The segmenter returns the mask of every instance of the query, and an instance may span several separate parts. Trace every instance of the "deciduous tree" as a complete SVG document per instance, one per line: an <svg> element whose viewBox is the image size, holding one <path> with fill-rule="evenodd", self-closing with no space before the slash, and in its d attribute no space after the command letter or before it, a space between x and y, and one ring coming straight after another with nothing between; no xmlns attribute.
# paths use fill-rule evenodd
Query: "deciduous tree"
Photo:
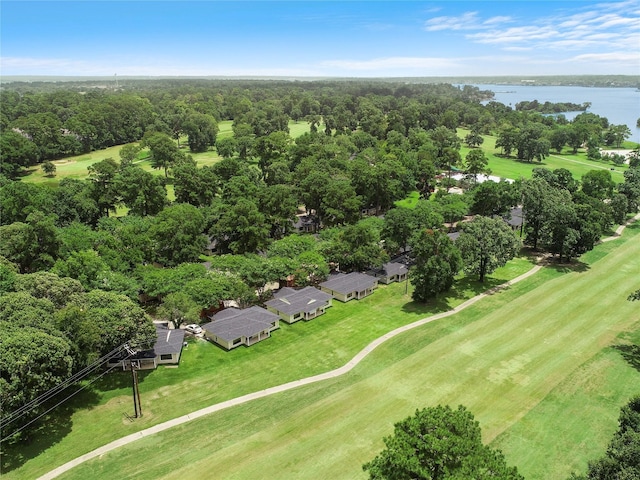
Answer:
<svg viewBox="0 0 640 480"><path fill-rule="evenodd" d="M206 238L203 233L204 227L204 216L195 206L188 204L177 204L166 208L159 213L149 231L149 235L153 243L153 250L156 260L166 266L173 266L181 263L195 261L203 251L206 244Z"/></svg>
<svg viewBox="0 0 640 480"><path fill-rule="evenodd" d="M587 195L600 200L611 198L615 184L612 179L610 171L606 170L590 170L582 176L582 191Z"/></svg>
<svg viewBox="0 0 640 480"><path fill-rule="evenodd" d="M449 289L453 284L454 279L462 267L462 261L460 252L446 234L438 230L420 229L411 239L411 254L415 260L415 264L410 273L411 284L415 287L412 296L415 301L424 302Z"/></svg>
<svg viewBox="0 0 640 480"><path fill-rule="evenodd" d="M163 169L167 178L168 170L174 165L184 158L185 154L181 152L175 142L168 135L157 132L143 138L142 145L149 148L151 156L151 164L154 169Z"/></svg>
<svg viewBox="0 0 640 480"><path fill-rule="evenodd" d="M478 175L488 175L492 172L488 167L488 159L482 150L476 149L471 149L465 158L465 174L472 177L476 184Z"/></svg>
<svg viewBox="0 0 640 480"><path fill-rule="evenodd" d="M121 171L114 179L114 186L117 191L120 198L131 214L141 216L156 215L168 204L167 193L164 179L145 171L141 168L136 166L129 166Z"/></svg>
<svg viewBox="0 0 640 480"><path fill-rule="evenodd" d="M50 161L45 161L42 165L42 170L46 176L50 177L54 177L57 169L55 164Z"/></svg>
<svg viewBox="0 0 640 480"><path fill-rule="evenodd" d="M70 344L61 334L47 332L35 327L21 327L2 321L0 327L0 401L3 407L3 416L9 414L57 385L71 375L73 363ZM11 432L3 430L3 436Z"/></svg>
<svg viewBox="0 0 640 480"><path fill-rule="evenodd" d="M24 291L36 298L42 298L50 300L56 308L61 308L67 303L72 300L74 296L84 293L85 290L80 282L74 279L67 277L61 277L51 272L35 272L37 273L17 275L15 282L15 291Z"/></svg>
<svg viewBox="0 0 640 480"><path fill-rule="evenodd" d="M218 126L214 117L200 113L190 113L183 125L183 130L188 136L188 141L189 147L192 152L204 152L211 146L216 145L216 138L218 131Z"/></svg>
<svg viewBox="0 0 640 480"><path fill-rule="evenodd" d="M507 224L501 219L478 216L472 221L464 224L461 229L462 232L456 241L456 245L462 253L464 273L478 275L480 282L484 282L486 275L492 273L495 269L504 265L516 255L521 247L521 243Z"/></svg>
<svg viewBox="0 0 640 480"><path fill-rule="evenodd" d="M508 480L523 480L516 468L507 466L503 454L482 444L480 425L463 405L454 410L447 405L416 410L414 415L394 425L394 435L383 438L386 448L371 461L363 465L363 470L368 471L370 480L441 480L457 478L471 478L482 480L497 478Z"/></svg>
<svg viewBox="0 0 640 480"><path fill-rule="evenodd" d="M388 245L391 242L406 251L409 240L414 230L414 212L407 208L396 207L390 210L385 214L384 221L384 226L382 232L382 237Z"/></svg>

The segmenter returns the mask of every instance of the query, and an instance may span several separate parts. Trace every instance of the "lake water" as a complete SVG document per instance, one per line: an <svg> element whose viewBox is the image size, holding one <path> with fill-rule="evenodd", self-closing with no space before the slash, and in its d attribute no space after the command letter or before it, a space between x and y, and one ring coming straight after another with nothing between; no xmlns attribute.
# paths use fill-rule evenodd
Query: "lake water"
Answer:
<svg viewBox="0 0 640 480"><path fill-rule="evenodd" d="M640 129L635 124L640 115L640 92L633 88L598 88L570 86L536 86L514 85L474 85L483 90L490 90L495 93L494 100L514 108L517 102L537 100L541 103L548 102L569 102L579 104L586 102L591 102L591 106L587 111L607 118L610 124L627 124L632 134L629 140L640 143ZM567 112L563 114L571 121L579 112Z"/></svg>

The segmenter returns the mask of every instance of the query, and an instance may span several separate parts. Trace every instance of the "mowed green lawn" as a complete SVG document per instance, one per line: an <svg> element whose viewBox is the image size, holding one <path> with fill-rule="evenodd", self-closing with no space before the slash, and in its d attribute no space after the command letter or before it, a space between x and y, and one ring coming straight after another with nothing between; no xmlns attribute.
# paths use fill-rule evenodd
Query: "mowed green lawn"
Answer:
<svg viewBox="0 0 640 480"><path fill-rule="evenodd" d="M243 347L227 352L205 341L190 344L183 353L179 368L160 368L155 371L142 373L140 386L144 416L131 424L124 419L123 412L131 413L130 374L114 372L90 394L82 395L74 405L76 410L70 415L64 415L52 426L41 433L33 443L2 452L3 472L16 478L34 478L56 466L120 437L209 405L248 393L327 371L343 365L372 340L396 328L432 314L450 309L482 291L528 271L533 266L528 258L522 256L495 272L484 285L462 277L452 290L435 302L424 305L411 302L411 287L405 295L405 283L378 287L375 294L360 301L344 304L337 302L322 316L311 322L300 322L293 325L281 324L281 328L272 334L272 338L247 348Z"/></svg>
<svg viewBox="0 0 640 480"><path fill-rule="evenodd" d="M45 176L40 165L32 167L27 175L22 176L23 181L56 187L63 178L85 179L88 174L87 168L93 164L108 158L112 158L119 162L119 152L123 145L119 145L88 153L52 161L56 167L56 175L52 177ZM181 145L185 146L186 152L194 158L199 166L212 165L221 159L216 150L212 148L205 152L197 153L190 152L187 143L187 136L180 139ZM297 122L289 121L290 137L296 138L309 131L309 124L305 122ZM148 159L148 151L144 151L139 154L139 159L135 164L146 170L158 175L164 175L164 170L154 170ZM218 124L219 130L217 138L227 138L233 136L232 121L223 121Z"/></svg>
<svg viewBox="0 0 640 480"><path fill-rule="evenodd" d="M514 179L523 178L531 178L533 169L542 167L554 170L560 168L564 168L572 172L573 176L578 180L588 171L602 169L610 171L612 178L617 184L624 181L624 171L629 167L615 165L609 161L594 161L586 159L586 153L580 149L577 154L573 154L571 148L566 148L558 155L554 150L541 162L535 161L530 163L518 161L515 157L509 158L499 156L501 149L495 147L496 137L489 135L483 135L484 141L480 147L485 153L489 160L489 167L495 176ZM463 143L460 153L464 160L470 149ZM457 132L459 137L463 139L470 131L466 129L459 128Z"/></svg>
<svg viewBox="0 0 640 480"><path fill-rule="evenodd" d="M612 347L621 333L640 327L640 308L625 298L637 284L640 261L639 226L634 226L619 240L601 245L574 268L546 268L531 278L489 297L453 317L445 318L385 342L348 375L237 406L139 441L73 469L61 478L210 478L238 479L259 478L366 478L360 467L383 447L382 437L391 433L393 423L413 413L415 409L437 404L466 405L481 423L485 441L494 442L506 451L508 462L517 465L526 478L566 478L572 469L584 469L588 460L601 454L614 427L619 408L637 388L640 373L627 365ZM269 376L274 365L261 362L246 370L243 375ZM233 382L216 384L216 388L233 390ZM377 312L371 311L371 323L382 321ZM334 355L335 349L328 345L325 354ZM564 425L564 430L545 429Z"/></svg>

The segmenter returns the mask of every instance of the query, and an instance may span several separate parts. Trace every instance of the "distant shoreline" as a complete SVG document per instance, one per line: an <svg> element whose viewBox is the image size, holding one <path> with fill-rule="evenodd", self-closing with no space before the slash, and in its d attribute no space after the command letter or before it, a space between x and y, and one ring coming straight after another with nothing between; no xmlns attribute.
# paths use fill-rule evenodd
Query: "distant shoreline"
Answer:
<svg viewBox="0 0 640 480"><path fill-rule="evenodd" d="M591 75L557 76L458 76L374 77L338 77L298 76L253 76L249 75L239 76L212 75L206 76L145 76L125 75L121 76L117 75L88 76L40 75L0 75L0 84L19 83L34 83L38 82L49 83L76 82L115 82L116 78L120 81L143 81L166 80L213 80L232 81L236 80L275 81L303 81L307 82L326 81L349 81L394 82L468 84L512 86L568 86L626 88L640 88L640 75Z"/></svg>

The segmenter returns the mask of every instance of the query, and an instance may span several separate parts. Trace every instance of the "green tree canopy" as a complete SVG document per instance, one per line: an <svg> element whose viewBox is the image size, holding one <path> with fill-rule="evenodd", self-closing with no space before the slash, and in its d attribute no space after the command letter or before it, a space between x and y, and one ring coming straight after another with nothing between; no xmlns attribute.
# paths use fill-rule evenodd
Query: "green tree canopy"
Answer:
<svg viewBox="0 0 640 480"><path fill-rule="evenodd" d="M587 195L600 200L611 198L615 185L611 177L610 171L606 170L590 170L582 176L581 180L582 182L582 191Z"/></svg>
<svg viewBox="0 0 640 480"><path fill-rule="evenodd" d="M407 208L396 207L390 210L385 214L384 221L384 225L382 231L382 236L385 241L387 246L393 244L403 248L403 251L405 251L415 227L414 217L414 212Z"/></svg>
<svg viewBox="0 0 640 480"><path fill-rule="evenodd" d="M461 233L455 243L462 255L464 273L478 275L479 281L483 282L487 274L492 273L495 269L504 265L516 255L521 247L521 243L507 224L501 219L478 216L472 221L464 224L461 229Z"/></svg>
<svg viewBox="0 0 640 480"><path fill-rule="evenodd" d="M129 166L121 171L114 179L114 185L120 198L131 214L141 216L155 215L161 211L168 202L167 197L167 193L164 179L148 172L137 166Z"/></svg>
<svg viewBox="0 0 640 480"><path fill-rule="evenodd" d="M61 308L75 296L84 293L84 289L81 283L77 280L67 277L60 277L54 273L50 272L35 272L37 273L19 275L15 278L15 291L24 291L36 298L42 298L50 300L56 308Z"/></svg>
<svg viewBox="0 0 640 480"><path fill-rule="evenodd" d="M412 248L411 252L415 260L415 265L411 271L410 278L414 289L412 297L415 301L424 302L449 289L453 284L454 279L462 267L462 259L459 251L446 234L438 230L422 229L413 235L410 242Z"/></svg>
<svg viewBox="0 0 640 480"><path fill-rule="evenodd" d="M183 292L175 292L167 295L158 309L157 313L159 317L170 321L174 324L175 328L179 328L182 323L197 323L200 319L200 314L201 310L191 296Z"/></svg>
<svg viewBox="0 0 640 480"><path fill-rule="evenodd" d="M69 303L58 315L67 321L63 323L59 321L60 328L71 338L81 337L89 332L95 333L96 344L92 346L97 356L106 354L115 348L127 342L135 349L147 349L153 346L156 336L155 329L151 320L140 307L129 298L118 293L99 290L93 290Z"/></svg>
<svg viewBox="0 0 640 480"><path fill-rule="evenodd" d="M188 141L189 147L192 152L204 152L211 146L216 145L216 138L218 131L218 126L215 118L210 115L199 113L190 113L186 119L183 126L183 130L188 136Z"/></svg>
<svg viewBox="0 0 640 480"><path fill-rule="evenodd" d="M32 326L19 326L3 321L0 325L0 402L3 408L3 416L8 414L39 396L60 383L71 375L73 363L70 344L61 334L48 332ZM3 431L3 436L9 432Z"/></svg>
<svg viewBox="0 0 640 480"><path fill-rule="evenodd" d="M154 132L145 136L141 145L149 148L151 156L151 164L154 169L163 169L165 173L165 177L168 176L168 170L186 156L178 147L171 137L163 133Z"/></svg>
<svg viewBox="0 0 640 480"><path fill-rule="evenodd" d="M472 149L467 154L464 161L465 165L465 174L472 177L474 180L474 184L477 180L477 176L483 174L488 175L492 172L488 167L488 158L482 150L478 149Z"/></svg>
<svg viewBox="0 0 640 480"><path fill-rule="evenodd" d="M206 245L206 238L203 233L204 227L204 216L195 206L188 204L176 204L162 210L157 216L149 231L149 235L153 243L153 250L156 260L165 266L172 266L187 262L195 261L203 251Z"/></svg>
<svg viewBox="0 0 640 480"><path fill-rule="evenodd" d="M498 478L506 480L523 480L516 468L507 466L503 454L482 444L480 426L471 413L460 405L455 411L448 406L438 406L415 411L415 415L395 424L393 436L383 438L386 448L371 461L363 465L363 470L368 471L370 480L426 480L467 479L488 480Z"/></svg>

